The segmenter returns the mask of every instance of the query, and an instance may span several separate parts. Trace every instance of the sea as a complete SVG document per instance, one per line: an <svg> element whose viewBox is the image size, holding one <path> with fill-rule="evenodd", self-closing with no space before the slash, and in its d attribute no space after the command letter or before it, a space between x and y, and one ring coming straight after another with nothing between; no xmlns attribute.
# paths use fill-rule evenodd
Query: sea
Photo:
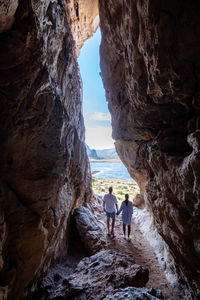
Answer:
<svg viewBox="0 0 200 300"><path fill-rule="evenodd" d="M98 178L115 178L129 180L134 181L130 176L126 168L123 164L122 162L107 162L102 161L98 162L90 162L92 176Z"/></svg>

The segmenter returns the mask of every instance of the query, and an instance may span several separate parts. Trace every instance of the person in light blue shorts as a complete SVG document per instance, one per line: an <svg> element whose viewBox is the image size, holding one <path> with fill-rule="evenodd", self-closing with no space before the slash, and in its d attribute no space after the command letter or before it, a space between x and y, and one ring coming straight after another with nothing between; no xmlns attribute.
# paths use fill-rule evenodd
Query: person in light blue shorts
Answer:
<svg viewBox="0 0 200 300"><path fill-rule="evenodd" d="M115 211L115 207L118 214L118 208L116 196L112 194L113 189L111 188L113 187L109 187L109 193L105 195L104 194L103 201L103 208L106 213L107 219L107 234L110 235L114 237L114 233L115 217L116 212ZM110 230L110 219L112 219L111 229L111 233Z"/></svg>
<svg viewBox="0 0 200 300"><path fill-rule="evenodd" d="M119 210L118 215L122 212L123 229L124 239L126 239L126 226L128 226L128 241L130 241L131 225L132 216L133 212L133 206L132 202L127 199L129 199L129 195L127 193L125 196L125 201L123 201Z"/></svg>

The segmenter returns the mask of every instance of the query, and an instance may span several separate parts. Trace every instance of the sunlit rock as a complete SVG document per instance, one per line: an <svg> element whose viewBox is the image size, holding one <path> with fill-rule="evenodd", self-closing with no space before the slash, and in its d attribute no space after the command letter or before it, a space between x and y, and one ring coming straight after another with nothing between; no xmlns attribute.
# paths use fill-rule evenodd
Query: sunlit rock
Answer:
<svg viewBox="0 0 200 300"><path fill-rule="evenodd" d="M69 18L72 32L75 43L76 51L78 56L80 50L83 45L84 42L94 34L99 26L99 17L98 4L98 0L74 0L70 1L66 1L66 9L68 17Z"/></svg>

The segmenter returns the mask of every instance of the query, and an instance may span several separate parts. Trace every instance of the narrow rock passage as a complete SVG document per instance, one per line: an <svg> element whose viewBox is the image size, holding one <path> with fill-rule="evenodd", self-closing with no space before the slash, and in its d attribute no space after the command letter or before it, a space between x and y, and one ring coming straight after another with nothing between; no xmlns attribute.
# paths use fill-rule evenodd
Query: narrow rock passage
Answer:
<svg viewBox="0 0 200 300"><path fill-rule="evenodd" d="M164 297L164 299L175 300L181 299L177 294L176 295L167 281L163 271L160 266L156 258L156 256L152 248L148 242L145 238L141 233L137 224L136 225L132 219L131 243L123 239L123 236L121 216L118 217L116 217L115 232L115 238L107 237L107 246L111 249L116 250L123 253L132 254L137 264L142 265L148 267L149 271L149 280L145 287L153 287L161 290ZM96 215L100 222L106 222L105 214L99 213Z"/></svg>

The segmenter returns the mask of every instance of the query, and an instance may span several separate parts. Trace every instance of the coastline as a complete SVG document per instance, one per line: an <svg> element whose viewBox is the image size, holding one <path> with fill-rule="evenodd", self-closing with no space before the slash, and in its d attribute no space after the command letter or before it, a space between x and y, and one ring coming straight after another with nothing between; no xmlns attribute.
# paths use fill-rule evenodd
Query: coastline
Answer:
<svg viewBox="0 0 200 300"><path fill-rule="evenodd" d="M121 162L120 159L97 159L89 158L89 161L92 162L101 162L99 163L104 162Z"/></svg>

